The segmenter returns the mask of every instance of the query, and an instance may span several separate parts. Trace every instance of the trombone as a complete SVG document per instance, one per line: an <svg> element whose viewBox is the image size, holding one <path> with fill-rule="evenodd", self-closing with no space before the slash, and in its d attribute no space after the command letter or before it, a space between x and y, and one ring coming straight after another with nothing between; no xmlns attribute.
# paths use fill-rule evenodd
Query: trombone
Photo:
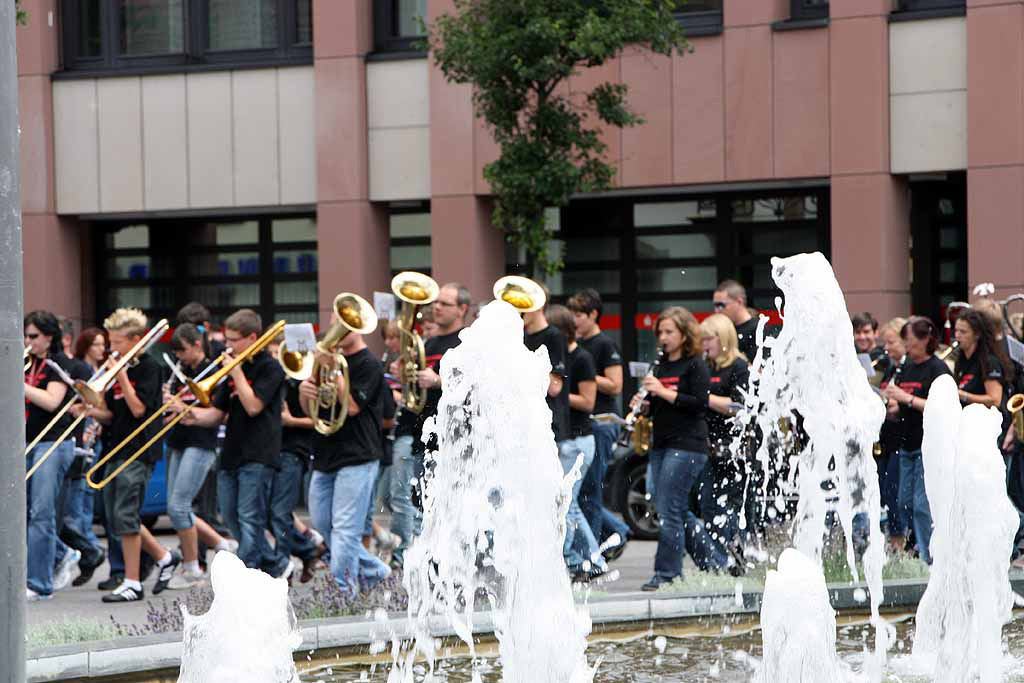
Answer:
<svg viewBox="0 0 1024 683"><path fill-rule="evenodd" d="M504 301L514 307L520 314L531 312L542 309L546 302L546 296L541 286L529 278L518 276L504 276L494 283L492 292L495 299Z"/></svg>
<svg viewBox="0 0 1024 683"><path fill-rule="evenodd" d="M103 489L121 472L145 452L188 414L197 404L207 408L211 402L213 389L236 367L269 345L284 329L285 321L281 320L273 325L248 348L237 356L231 357L226 352L214 361L196 378L186 379L186 386L139 425L117 445L105 454L86 472L85 479L88 486L97 490ZM101 468L160 417L164 416L168 408L183 397L186 392L191 392L196 399L193 403L188 404L140 447L99 482L94 482L92 478ZM219 365L219 369L211 375L206 377L211 370Z"/></svg>
<svg viewBox="0 0 1024 683"><path fill-rule="evenodd" d="M419 308L430 304L437 299L439 292L438 284L430 277L416 272L406 271L398 274L391 280L391 288L395 296L402 301L402 308L397 320L398 328L402 338L399 363L404 408L415 414L421 413L426 405L427 397L427 390L420 387L417 380L417 373L426 368L426 358L423 340L414 329Z"/></svg>
<svg viewBox="0 0 1024 683"><path fill-rule="evenodd" d="M56 425L73 404L80 400L94 407L103 405L105 393L114 382L121 371L143 354L160 339L169 326L167 319L162 319L137 342L124 357L118 357L115 351L107 362L114 361L112 365L99 371L88 382L75 381L71 387L76 394L51 420L47 425L26 448L26 455L41 441L43 436ZM52 453L75 429L81 421L85 419L86 413L82 412L64 431L26 473L27 481Z"/></svg>
<svg viewBox="0 0 1024 683"><path fill-rule="evenodd" d="M283 344L279 349L279 360L288 377L302 381L309 379L319 385L318 398L310 401L305 407L307 413L313 420L316 431L323 435L333 434L341 428L348 416L349 393L349 370L347 362L340 350L340 344L349 333L369 334L376 328L378 320L376 313L366 300L355 294L345 292L337 294L333 302L333 309L337 317L325 334L323 340L317 343L315 351L303 353L287 350ZM343 375L346 387L344 394L339 398L335 378L339 372ZM329 411L328 420L319 416L321 408ZM330 357L328 362L321 361L321 355Z"/></svg>

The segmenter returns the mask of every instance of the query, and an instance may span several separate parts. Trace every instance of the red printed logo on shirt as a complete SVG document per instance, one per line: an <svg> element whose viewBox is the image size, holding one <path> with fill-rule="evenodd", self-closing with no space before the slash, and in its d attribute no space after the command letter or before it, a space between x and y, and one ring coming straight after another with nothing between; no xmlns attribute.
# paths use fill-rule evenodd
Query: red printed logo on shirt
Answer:
<svg viewBox="0 0 1024 683"><path fill-rule="evenodd" d="M235 385L234 378L229 376L228 381L230 392L230 397L233 398L237 397L237 390ZM252 379L246 378L247 382L250 387L253 385Z"/></svg>
<svg viewBox="0 0 1024 683"><path fill-rule="evenodd" d="M430 355L425 356L426 365L432 369L436 372L439 367L439 363L443 355L444 354L434 354Z"/></svg>
<svg viewBox="0 0 1024 683"><path fill-rule="evenodd" d="M959 383L959 388L962 389L972 380L974 379L974 373L964 374Z"/></svg>
<svg viewBox="0 0 1024 683"><path fill-rule="evenodd" d="M679 382L680 378L677 376L672 377L660 377L659 379L663 386L669 389L674 389L678 387Z"/></svg>
<svg viewBox="0 0 1024 683"><path fill-rule="evenodd" d="M114 384L113 393L113 400L123 400L124 397L122 387L120 381ZM136 384L135 380L129 380L130 385L135 388Z"/></svg>
<svg viewBox="0 0 1024 683"><path fill-rule="evenodd" d="M721 383L721 377L715 376L714 376L710 378L710 383L714 384Z"/></svg>

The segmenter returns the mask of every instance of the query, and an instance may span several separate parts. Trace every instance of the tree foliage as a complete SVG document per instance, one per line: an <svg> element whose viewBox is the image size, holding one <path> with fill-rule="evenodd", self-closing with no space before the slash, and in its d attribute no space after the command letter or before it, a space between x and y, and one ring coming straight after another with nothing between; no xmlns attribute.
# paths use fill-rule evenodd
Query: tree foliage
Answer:
<svg viewBox="0 0 1024 683"><path fill-rule="evenodd" d="M483 169L495 195L493 222L515 244L524 246L540 267L551 273L561 268L561 257L548 255L544 208L567 205L571 194L609 189L616 169L603 159L606 146L598 135L597 120L620 128L644 123L628 105L626 84L604 82L585 92L568 93L567 79L584 68L601 66L631 46L639 46L661 55L681 54L689 48L674 12L682 0L454 0L455 13L440 16L427 30L429 46L435 60L449 82L472 85L475 111L485 122L500 147L500 157Z"/></svg>

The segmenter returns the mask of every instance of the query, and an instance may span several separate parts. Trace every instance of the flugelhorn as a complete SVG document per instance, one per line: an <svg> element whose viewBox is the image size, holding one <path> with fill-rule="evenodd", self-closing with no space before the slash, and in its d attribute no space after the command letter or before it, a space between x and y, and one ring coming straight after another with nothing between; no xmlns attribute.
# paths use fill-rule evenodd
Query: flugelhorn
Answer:
<svg viewBox="0 0 1024 683"><path fill-rule="evenodd" d="M105 393L116 380L118 374L131 363L134 362L162 337L169 326L167 319L162 319L152 328L122 357L113 352L107 362L111 365L103 367L88 381L75 381L71 387L77 395L65 405L26 448L26 455L41 441L43 436L55 425L72 406L80 400L90 406L97 407L103 405ZM65 440L86 417L84 410L64 431L26 473L26 481L44 463L61 442Z"/></svg>
<svg viewBox="0 0 1024 683"><path fill-rule="evenodd" d="M542 309L546 302L546 296L542 287L531 279L519 276L504 276L495 282L493 288L493 295L495 299L504 301L516 308L519 313L526 313Z"/></svg>
<svg viewBox="0 0 1024 683"><path fill-rule="evenodd" d="M198 404L206 408L210 405L214 388L237 366L244 362L269 345L284 328L284 320L275 323L247 349L236 356L229 356L226 352L216 359L196 378L186 379L186 386L139 425L117 445L99 459L85 475L85 480L88 486L98 490L104 488L121 472L145 452L179 422ZM191 392L195 398L195 402L188 404L142 445L99 482L95 482L91 479L102 467L129 444L156 420L164 416L170 406L182 399L187 392ZM216 366L220 368L211 375L205 376Z"/></svg>
<svg viewBox="0 0 1024 683"><path fill-rule="evenodd" d="M340 344L350 333L369 334L377 327L377 316L372 306L363 298L355 294L344 292L336 296L333 303L333 309L337 317L325 334L323 340L317 343L309 379L318 385L318 399L311 400L306 407L307 413L313 420L316 431L324 435L333 434L341 428L348 416L349 394L349 370L347 362L340 350ZM344 376L345 390L339 400L336 377L339 372ZM327 419L321 417L321 409L329 411Z"/></svg>
<svg viewBox="0 0 1024 683"><path fill-rule="evenodd" d="M417 376L418 372L426 368L426 358L423 340L414 329L419 309L434 302L439 294L439 286L432 278L420 273L406 271L398 274L391 280L391 288L395 296L403 302L397 321L401 338L399 365L404 409L417 414L421 413L426 404L427 390L419 386Z"/></svg>

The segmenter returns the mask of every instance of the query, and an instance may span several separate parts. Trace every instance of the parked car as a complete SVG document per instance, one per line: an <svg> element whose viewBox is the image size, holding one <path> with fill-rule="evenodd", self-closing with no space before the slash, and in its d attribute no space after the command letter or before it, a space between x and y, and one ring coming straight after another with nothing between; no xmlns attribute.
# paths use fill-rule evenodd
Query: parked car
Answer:
<svg viewBox="0 0 1024 683"><path fill-rule="evenodd" d="M605 480L605 503L608 508L621 514L622 518L629 527L633 538L644 540L657 540L659 532L659 525L653 501L647 494L646 485L648 458L646 454L638 454L630 447L618 445L614 449Z"/></svg>

